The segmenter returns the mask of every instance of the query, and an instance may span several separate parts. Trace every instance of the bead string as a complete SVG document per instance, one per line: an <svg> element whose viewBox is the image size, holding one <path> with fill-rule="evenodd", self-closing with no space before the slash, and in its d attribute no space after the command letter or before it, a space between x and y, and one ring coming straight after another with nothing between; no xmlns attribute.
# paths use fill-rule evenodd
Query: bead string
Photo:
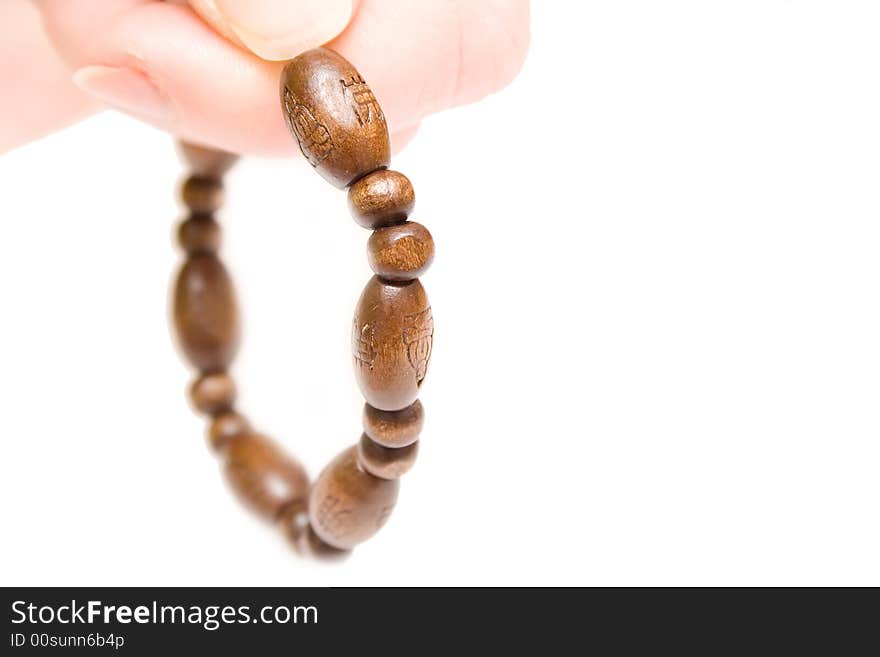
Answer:
<svg viewBox="0 0 880 657"><path fill-rule="evenodd" d="M412 185L405 175L388 169L390 146L385 118L373 94L353 66L332 50L314 49L292 60L282 73L281 98L285 118L304 155L317 172L337 187L348 188L349 207L357 223L373 231L367 243L368 262L376 275L366 284L357 306L352 328L352 354L356 379L366 399L362 418L363 432L359 442L339 454L311 484L304 468L275 442L254 430L246 417L236 409L236 384L228 372L239 347L241 329L234 285L219 255L222 231L215 217L223 201L223 176L237 160L237 155L180 142L181 155L191 170L180 191L189 215L178 228L177 241L186 255L172 290L175 334L183 356L198 373L188 390L192 407L209 419L207 433L210 444L223 461L226 478L241 501L255 513L280 526L298 551L320 557L343 554L378 531L390 515L398 496L399 478L415 464L424 412L417 396L427 370L433 342L433 315L419 278L430 266L434 252L433 238L424 226L407 220L416 202Z"/></svg>

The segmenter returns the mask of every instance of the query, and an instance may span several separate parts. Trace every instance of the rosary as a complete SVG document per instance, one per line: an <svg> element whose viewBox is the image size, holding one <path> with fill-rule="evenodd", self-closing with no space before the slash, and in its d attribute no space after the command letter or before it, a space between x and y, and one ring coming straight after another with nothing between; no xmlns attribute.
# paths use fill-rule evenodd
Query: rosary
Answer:
<svg viewBox="0 0 880 657"><path fill-rule="evenodd" d="M238 349L241 331L234 285L218 254L222 232L214 217L223 200L223 175L236 162L237 155L181 142L182 155L191 170L180 195L189 212L176 233L186 257L173 287L173 322L180 350L198 374L190 388L191 405L209 419L207 438L224 463L225 476L241 501L256 513L279 525L300 552L316 556L342 555L377 532L388 519L398 496L399 478L415 464L424 411L417 397L428 367L433 341L433 316L425 291L418 279L431 264L434 253L433 239L424 225L406 220L415 205L414 189L405 175L388 169L391 146L384 114L369 87L353 66L336 52L320 47L304 53L289 62L281 75L281 103L286 123L306 159L321 176L339 189L348 189L348 203L355 222L373 231L367 243L368 261L375 275L367 282L356 307L352 329L352 355L356 379L365 399L361 440L338 455L311 484L304 468L271 440L253 430L247 418L235 408L236 386L228 371Z"/></svg>

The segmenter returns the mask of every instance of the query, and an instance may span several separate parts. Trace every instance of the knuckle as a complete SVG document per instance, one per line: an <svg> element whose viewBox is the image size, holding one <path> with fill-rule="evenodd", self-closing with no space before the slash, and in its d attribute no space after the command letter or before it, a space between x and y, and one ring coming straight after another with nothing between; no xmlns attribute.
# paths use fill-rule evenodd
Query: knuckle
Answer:
<svg viewBox="0 0 880 657"><path fill-rule="evenodd" d="M502 88L514 79L523 66L529 46L529 10L527 0L499 0L495 2L482 3L478 16L462 17L462 49L459 69L462 80L459 88L462 92L464 102L472 101ZM476 71L479 79L470 79L470 71Z"/></svg>

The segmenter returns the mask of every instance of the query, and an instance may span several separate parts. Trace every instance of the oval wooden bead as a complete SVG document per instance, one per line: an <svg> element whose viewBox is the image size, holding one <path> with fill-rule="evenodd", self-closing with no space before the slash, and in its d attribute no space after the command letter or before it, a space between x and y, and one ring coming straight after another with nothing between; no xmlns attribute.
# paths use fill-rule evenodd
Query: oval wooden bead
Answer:
<svg viewBox="0 0 880 657"><path fill-rule="evenodd" d="M405 281L420 277L429 268L434 256L434 243L430 232L421 224L414 222L408 222L403 224L381 228L375 231L368 240L367 248L369 265L376 274L388 280Z"/></svg>
<svg viewBox="0 0 880 657"><path fill-rule="evenodd" d="M410 470L415 463L417 457L419 443L415 442L405 447L397 448L389 448L378 444L364 433L358 445L358 459L362 468L374 476L384 479L397 479Z"/></svg>
<svg viewBox="0 0 880 657"><path fill-rule="evenodd" d="M350 187L348 195L349 209L356 222L363 227L372 229L405 221L415 206L415 196L413 187L409 179L401 173L390 170L380 170L369 174L360 179Z"/></svg>
<svg viewBox="0 0 880 657"><path fill-rule="evenodd" d="M426 374L433 344L433 322L431 310L424 288L418 280L405 283L389 283L375 276L365 286L356 308L352 333L352 349L356 379L367 402L378 410L395 411L411 405L418 396L419 388Z"/></svg>
<svg viewBox="0 0 880 657"><path fill-rule="evenodd" d="M230 440L226 452L225 473L231 486L243 503L260 515L273 521L278 519L285 507L307 497L309 489L309 479L302 465L284 453L274 442L263 436L255 434L242 434Z"/></svg>
<svg viewBox="0 0 880 657"><path fill-rule="evenodd" d="M219 178L196 176L190 176L184 182L181 192L181 197L184 204L194 213L213 213L221 207L224 199L224 190L223 185Z"/></svg>
<svg viewBox="0 0 880 657"><path fill-rule="evenodd" d="M221 413L214 417L209 426L207 433L209 442L216 451L221 452L225 450L232 439L244 434L252 433L251 424L246 417L240 413L233 410L229 410Z"/></svg>
<svg viewBox="0 0 880 657"><path fill-rule="evenodd" d="M373 536L387 520L396 502L399 489L399 481L376 478L362 469L357 461L357 446L352 446L334 459L319 476L313 486L309 500L309 516L312 528L320 539L331 546L342 550L349 549Z"/></svg>
<svg viewBox="0 0 880 657"><path fill-rule="evenodd" d="M417 399L412 405L398 411L382 411L365 403L362 421L364 432L375 442L386 447L395 448L405 447L415 442L418 438L423 426L424 414L421 402Z"/></svg>
<svg viewBox="0 0 880 657"><path fill-rule="evenodd" d="M180 245L188 254L203 253L214 253L220 248L222 240L222 231L220 225L209 214L196 214L183 221L178 228L177 238Z"/></svg>
<svg viewBox="0 0 880 657"><path fill-rule="evenodd" d="M178 147L181 154L193 174L200 176L220 178L237 162L239 156L233 153L206 147L180 140Z"/></svg>
<svg viewBox="0 0 880 657"><path fill-rule="evenodd" d="M308 502L305 500L296 502L284 508L278 521L283 532L293 548L304 556L326 560L336 560L347 557L351 552L333 547L322 541L315 533L309 522L308 515Z"/></svg>
<svg viewBox="0 0 880 657"><path fill-rule="evenodd" d="M205 374L196 379L191 386L189 391L192 404L198 411L210 415L215 415L223 411L230 410L236 398L237 393L235 383L231 376L224 372L217 372Z"/></svg>
<svg viewBox="0 0 880 657"><path fill-rule="evenodd" d="M343 188L369 172L388 165L390 160L390 142L385 117L371 90L352 64L334 51L324 48L315 48L299 55L289 62L282 72L280 89L283 112L290 132L298 142L302 153L319 174L335 186Z"/></svg>
<svg viewBox="0 0 880 657"><path fill-rule="evenodd" d="M225 370L235 356L240 341L240 325L234 288L227 270L216 256L208 254L199 254L187 259L177 277L173 297L173 312L177 338L183 352L195 368L204 371Z"/></svg>
<svg viewBox="0 0 880 657"><path fill-rule="evenodd" d="M310 525L305 533L303 547L303 553L312 558L327 561L338 561L347 558L351 553L349 549L343 549L332 546L322 540Z"/></svg>

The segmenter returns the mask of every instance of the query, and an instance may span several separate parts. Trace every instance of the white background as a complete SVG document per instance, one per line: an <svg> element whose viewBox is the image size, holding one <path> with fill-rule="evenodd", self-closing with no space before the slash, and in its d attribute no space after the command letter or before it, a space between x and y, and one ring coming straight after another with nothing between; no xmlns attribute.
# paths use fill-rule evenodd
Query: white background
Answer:
<svg viewBox="0 0 880 657"><path fill-rule="evenodd" d="M386 528L341 565L301 561L272 530L243 511L228 491L183 393L190 378L169 340L166 294L179 257L169 235L181 213L172 193L182 172L168 136L112 112L0 157L0 401L2 584L184 585L537 584L880 584L880 405L880 8L875 1L603 2L533 3L533 50L515 85L485 102L432 118L393 166L413 178L419 201L414 218L430 227L439 249L425 282L436 315L435 351L423 398L428 414L419 463L403 482L399 503ZM312 474L359 435L360 398L349 364L349 317L368 273L363 232L348 216L344 196L295 161L246 160L229 176L225 253L243 298L247 335L237 368L243 407L258 427L299 455Z"/></svg>

